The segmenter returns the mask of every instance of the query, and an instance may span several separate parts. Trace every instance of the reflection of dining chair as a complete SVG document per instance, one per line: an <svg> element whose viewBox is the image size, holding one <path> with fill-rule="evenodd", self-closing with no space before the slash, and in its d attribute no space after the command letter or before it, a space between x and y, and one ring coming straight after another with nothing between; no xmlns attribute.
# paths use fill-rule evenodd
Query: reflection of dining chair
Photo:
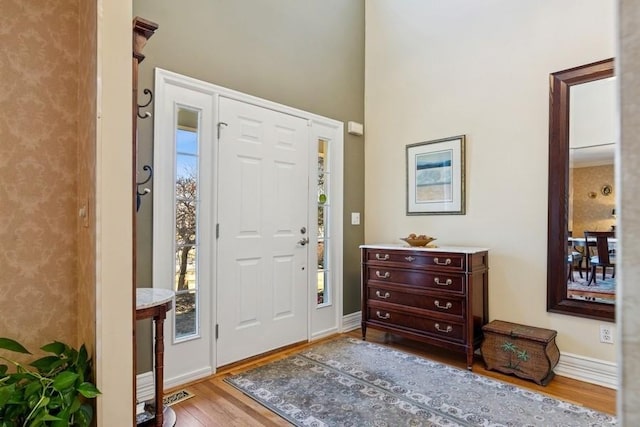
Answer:
<svg viewBox="0 0 640 427"><path fill-rule="evenodd" d="M608 239L615 237L615 233L611 232L585 231L584 234L586 242L595 241L595 245L593 246L587 244L588 258L588 262L591 268L587 285L591 285L591 283L596 283L596 269L601 266L602 269L602 279L605 279L607 267L613 267L612 277L615 277L615 252L610 253Z"/></svg>
<svg viewBox="0 0 640 427"><path fill-rule="evenodd" d="M588 240L585 237L572 242L570 238L570 244L573 244L573 248L569 248L569 253L577 253L576 259L580 259L576 266L575 264L573 269L577 268L580 273L580 277L582 278L582 273L583 269L582 265L582 261L584 261L585 280L589 281L590 261L590 256L593 251L595 256L595 250L596 240L592 238ZM569 231L569 238L573 237L571 231Z"/></svg>
<svg viewBox="0 0 640 427"><path fill-rule="evenodd" d="M567 281L575 282L574 272L577 268L579 274L581 278L583 277L582 272L581 265L583 257L581 252L580 252L574 247L572 242L569 240L567 250L567 256L568 274Z"/></svg>

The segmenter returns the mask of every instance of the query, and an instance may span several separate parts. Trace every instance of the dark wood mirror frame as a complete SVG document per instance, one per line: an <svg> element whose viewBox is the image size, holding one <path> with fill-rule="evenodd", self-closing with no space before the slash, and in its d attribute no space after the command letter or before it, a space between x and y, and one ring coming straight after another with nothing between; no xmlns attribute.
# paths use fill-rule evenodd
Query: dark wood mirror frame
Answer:
<svg viewBox="0 0 640 427"><path fill-rule="evenodd" d="M570 90L572 86L614 76L614 59L608 59L550 74L549 168L548 213L548 263L547 286L547 311L608 321L615 321L615 305L569 299L567 293L567 268L566 261L567 255L569 184L569 134Z"/></svg>

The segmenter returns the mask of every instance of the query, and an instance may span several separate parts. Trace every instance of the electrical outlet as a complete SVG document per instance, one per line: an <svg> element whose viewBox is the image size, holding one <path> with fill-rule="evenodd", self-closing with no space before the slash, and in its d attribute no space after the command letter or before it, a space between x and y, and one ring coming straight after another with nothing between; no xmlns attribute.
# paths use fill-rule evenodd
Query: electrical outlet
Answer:
<svg viewBox="0 0 640 427"><path fill-rule="evenodd" d="M607 343L612 344L614 343L613 332L611 327L606 325L601 325L600 328L600 342L603 343Z"/></svg>

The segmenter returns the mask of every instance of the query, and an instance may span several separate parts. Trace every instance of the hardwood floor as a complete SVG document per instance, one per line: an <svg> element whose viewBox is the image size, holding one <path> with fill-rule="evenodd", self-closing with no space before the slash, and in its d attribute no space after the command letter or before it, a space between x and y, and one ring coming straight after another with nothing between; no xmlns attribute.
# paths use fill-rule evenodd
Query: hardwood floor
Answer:
<svg viewBox="0 0 640 427"><path fill-rule="evenodd" d="M293 346L277 352L219 369L217 374L203 381L178 388L190 390L196 396L172 406L176 413L179 427L244 426L289 426L289 423L223 381L225 377L236 374L246 369L265 364L288 356L318 342ZM540 386L532 382L485 369L481 358L477 357L474 363L473 372L507 382L564 400L580 404L593 409L615 415L616 403L616 391L611 389L559 376L555 377L547 387ZM428 346L421 343L396 337L388 337L385 344L385 333L369 329L367 333L367 341L384 344L399 349L465 369L466 362L463 355ZM356 330L344 335L361 338L360 331Z"/></svg>

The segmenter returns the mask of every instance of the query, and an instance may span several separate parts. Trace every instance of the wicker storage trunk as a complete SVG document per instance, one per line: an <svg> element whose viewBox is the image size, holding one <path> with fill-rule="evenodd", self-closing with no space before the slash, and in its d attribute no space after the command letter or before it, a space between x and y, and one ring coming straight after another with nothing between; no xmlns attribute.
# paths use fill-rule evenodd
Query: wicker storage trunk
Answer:
<svg viewBox="0 0 640 427"><path fill-rule="evenodd" d="M515 375L519 377L532 380L541 385L547 385L554 375L553 369L559 361L559 350L555 342L557 331L495 320L483 326L484 338L481 346L481 350L487 369Z"/></svg>

